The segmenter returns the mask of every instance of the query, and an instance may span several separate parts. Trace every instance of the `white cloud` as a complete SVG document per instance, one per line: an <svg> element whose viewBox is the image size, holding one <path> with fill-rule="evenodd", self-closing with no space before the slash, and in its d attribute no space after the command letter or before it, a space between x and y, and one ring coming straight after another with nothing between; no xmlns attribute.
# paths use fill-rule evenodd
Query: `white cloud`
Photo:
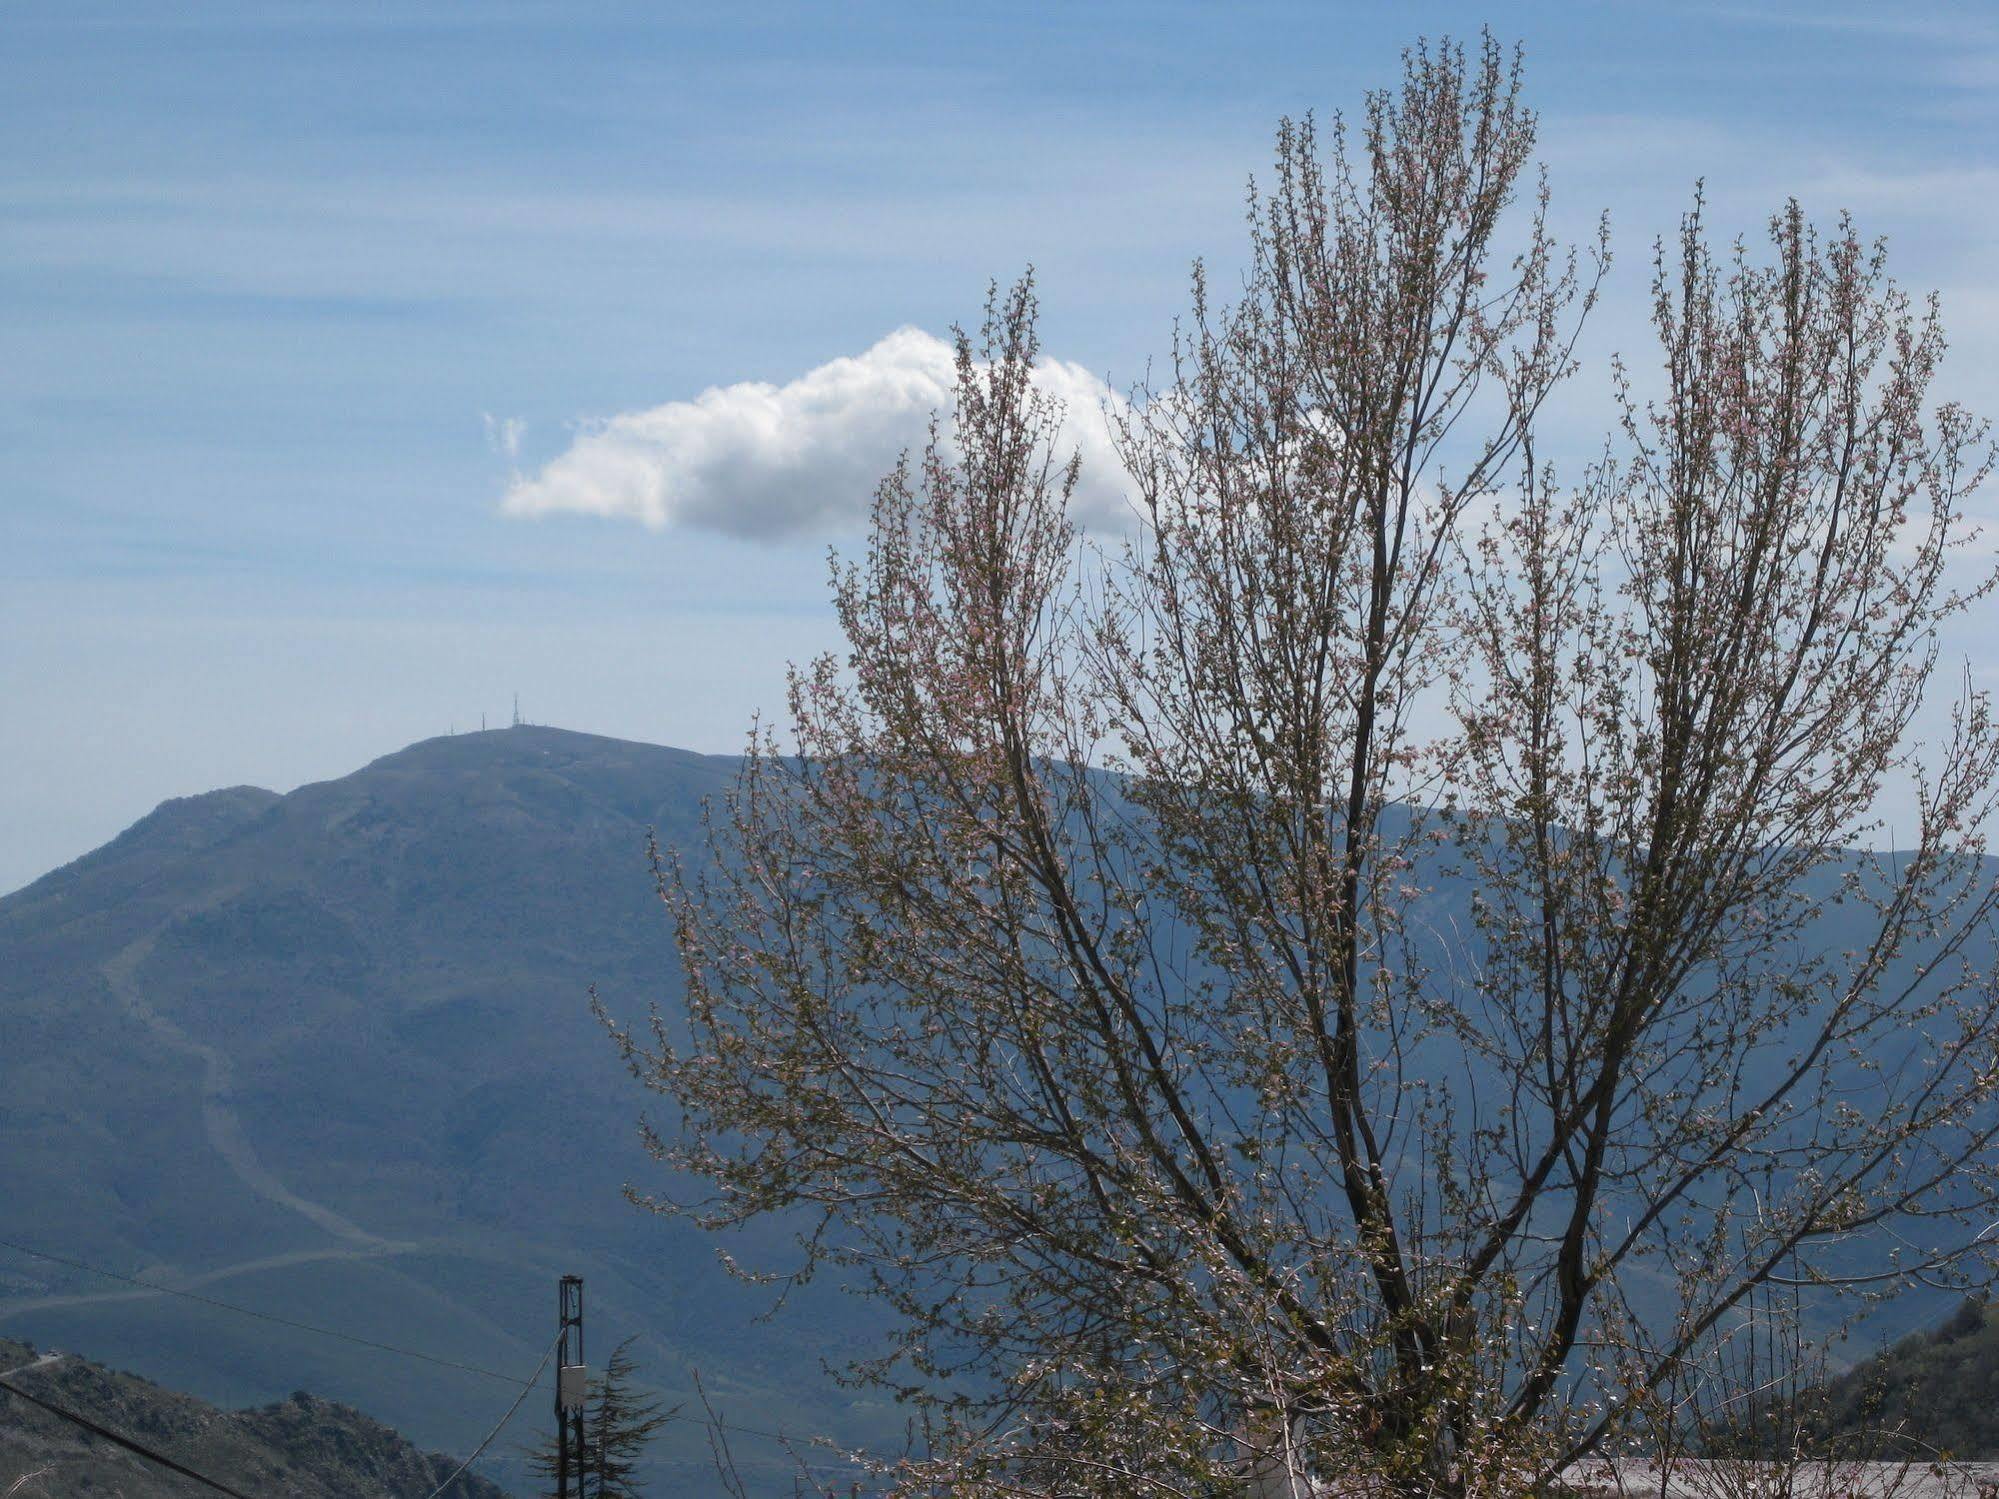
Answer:
<svg viewBox="0 0 1999 1499"><path fill-rule="evenodd" d="M864 521L875 488L903 451L922 449L932 412L949 413L955 376L951 344L920 329L905 326L857 356L834 359L781 386L755 381L711 388L696 397L593 422L558 456L532 475L517 475L504 498L504 511L517 517L572 513L637 521L651 528L688 527L759 539L844 532ZM1102 407L1117 397L1081 365L1046 359L1037 367L1036 384L1067 407L1062 451L1080 450L1084 469L1074 508L1083 524L1119 522L1127 513L1125 477L1109 438Z"/></svg>

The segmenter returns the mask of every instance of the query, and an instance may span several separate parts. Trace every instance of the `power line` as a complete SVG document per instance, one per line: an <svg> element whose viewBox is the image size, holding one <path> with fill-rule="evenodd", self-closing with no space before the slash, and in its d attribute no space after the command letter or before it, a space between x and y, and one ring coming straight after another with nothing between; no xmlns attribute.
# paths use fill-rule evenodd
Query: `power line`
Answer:
<svg viewBox="0 0 1999 1499"><path fill-rule="evenodd" d="M517 1377L497 1371L388 1344L266 1312L259 1311L197 1293L165 1286L9 1241L0 1238L0 1246L40 1259L138 1287L149 1293L176 1297L233 1313L365 1347L514 1384L519 1384Z"/></svg>
<svg viewBox="0 0 1999 1499"><path fill-rule="evenodd" d="M478 1375L522 1387L523 1397L534 1381L523 1383L516 1376L268 1313L193 1292L170 1287L0 1238L0 1246L32 1257L137 1287L149 1294L171 1296L224 1311L399 1356ZM672 1411L666 1418L677 1423L713 1425L720 1429L774 1441L788 1447L799 1438L793 1435L720 1420L709 1421ZM687 1396L639 1381L635 1387L670 1399L686 1400ZM851 1471L851 1466L806 1465L828 1471Z"/></svg>
<svg viewBox="0 0 1999 1499"><path fill-rule="evenodd" d="M238 1490L76 1413L66 1410L21 1389L0 1377L0 1389L157 1464L234 1499L250 1499Z"/></svg>
<svg viewBox="0 0 1999 1499"><path fill-rule="evenodd" d="M518 1410L545 1368L562 1338L560 1332L556 1340L550 1344L530 1380L523 1383L522 1389L506 1412L475 1449L445 1481L430 1493L427 1499L438 1499L480 1456Z"/></svg>
<svg viewBox="0 0 1999 1499"><path fill-rule="evenodd" d="M182 1466L84 1418L57 1408L10 1384L6 1377L38 1366L62 1355L44 1355L42 1359L0 1373L0 1387L109 1439L230 1494L237 1492ZM560 1341L560 1336L550 1345L528 1381L512 1381L521 1385L521 1390L507 1411L472 1452L426 1499L437 1499L471 1467L515 1414L542 1374Z"/></svg>

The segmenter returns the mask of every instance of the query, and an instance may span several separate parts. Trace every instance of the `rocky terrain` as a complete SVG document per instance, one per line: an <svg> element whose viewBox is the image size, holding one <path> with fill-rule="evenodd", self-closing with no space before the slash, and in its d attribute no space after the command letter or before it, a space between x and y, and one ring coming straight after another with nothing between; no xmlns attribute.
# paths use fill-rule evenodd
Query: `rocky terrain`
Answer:
<svg viewBox="0 0 1999 1499"><path fill-rule="evenodd" d="M227 1410L68 1353L51 1358L22 1343L0 1340L0 1372L25 1365L9 1382L258 1499L426 1499L459 1465L449 1456L423 1452L396 1431L351 1407L298 1391L280 1402L249 1409ZM215 1492L0 1390L0 1493L15 1499L71 1499L77 1495L106 1499L192 1499ZM452 1486L452 1499L506 1499L506 1490L469 1473Z"/></svg>

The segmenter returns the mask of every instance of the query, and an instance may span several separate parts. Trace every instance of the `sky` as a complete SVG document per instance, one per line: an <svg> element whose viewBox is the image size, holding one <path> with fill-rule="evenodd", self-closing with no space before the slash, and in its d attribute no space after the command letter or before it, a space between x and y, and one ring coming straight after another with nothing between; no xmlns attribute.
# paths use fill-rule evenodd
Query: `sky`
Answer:
<svg viewBox="0 0 1999 1499"><path fill-rule="evenodd" d="M1910 288L1939 290L1953 341L1943 392L1999 415L1999 6L1978 5L1304 4L517 4L0 1L0 891L13 888L101 843L165 798L246 782L288 791L434 735L525 719L708 751L736 750L754 712L781 709L784 665L832 646L826 550L854 539L874 478L940 399L949 326L977 319L986 285L1035 266L1052 380L1127 388L1166 350L1196 256L1226 285L1242 262L1244 184L1267 169L1280 116L1355 110L1419 35L1495 33L1522 44L1559 226L1582 236L1608 211L1617 258L1563 429L1580 452L1604 417L1602 374L1611 349L1644 350L1645 261L1703 179L1718 232L1752 231L1791 194L1822 222L1849 208ZM1982 678L1999 603L1951 643ZM1115 504L1114 481L1098 477L1086 504Z"/></svg>

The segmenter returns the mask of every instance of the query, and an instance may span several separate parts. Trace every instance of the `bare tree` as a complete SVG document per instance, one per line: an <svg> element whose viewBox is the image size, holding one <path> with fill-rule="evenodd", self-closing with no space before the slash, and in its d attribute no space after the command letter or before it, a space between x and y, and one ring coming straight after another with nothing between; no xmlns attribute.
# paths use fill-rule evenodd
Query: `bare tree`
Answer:
<svg viewBox="0 0 1999 1499"><path fill-rule="evenodd" d="M1985 699L1967 690L1939 743L1916 742L1942 622L1977 595L1952 588L1963 498L1985 474L1983 429L1927 394L1943 341L1934 308L1912 308L1846 224L1822 245L1793 206L1773 222L1766 258L1713 257L1696 211L1657 259L1658 395L1616 372L1626 419L1604 461L1566 487L1541 463L1534 434L1606 262L1553 244L1517 68L1490 42L1413 50L1399 91L1372 96L1357 130L1283 126L1271 191L1251 197L1251 255L1240 300L1216 308L1200 272L1170 381L1115 412L1139 520L1123 549L1080 542L1065 506L1078 471L1056 448L1060 414L1038 391L1031 288L992 299L979 341L960 335L954 419L878 490L868 554L834 578L847 652L793 674L791 745L759 730L704 858L665 877L688 984L688 1013L619 1036L639 1076L678 1103L684 1126L650 1143L714 1192L688 1208L715 1226L806 1208L805 1267L836 1263L901 1314L897 1347L861 1372L930 1405L934 1459L897 1468L904 1490L1082 1495L1265 1492L1517 1493L1603 1445L1757 1286L1886 1289L1920 1276L1970 1276L1961 1215L1991 1201L1994 990L1971 963L1995 901L1979 852L1999 751ZM1898 778L1918 788L1912 843L1878 858L1875 807Z"/></svg>

